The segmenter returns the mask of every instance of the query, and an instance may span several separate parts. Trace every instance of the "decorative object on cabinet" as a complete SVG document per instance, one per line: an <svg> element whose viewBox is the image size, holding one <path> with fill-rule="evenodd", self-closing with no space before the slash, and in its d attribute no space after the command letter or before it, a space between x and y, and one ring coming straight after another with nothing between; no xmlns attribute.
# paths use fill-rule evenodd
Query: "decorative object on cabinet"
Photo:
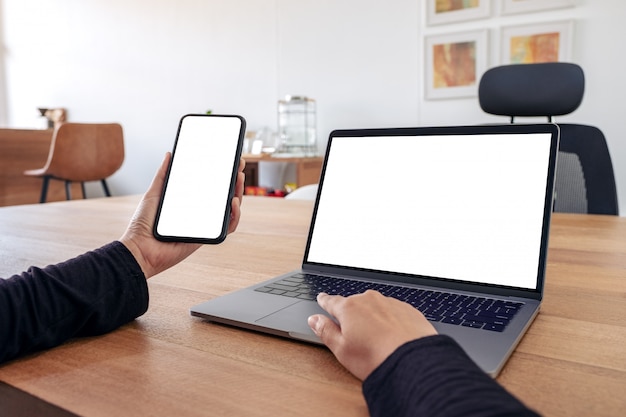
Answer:
<svg viewBox="0 0 626 417"><path fill-rule="evenodd" d="M62 123L66 122L67 118L67 113L66 109L62 108L37 108L41 116L47 120L47 128L52 129L57 127Z"/></svg>

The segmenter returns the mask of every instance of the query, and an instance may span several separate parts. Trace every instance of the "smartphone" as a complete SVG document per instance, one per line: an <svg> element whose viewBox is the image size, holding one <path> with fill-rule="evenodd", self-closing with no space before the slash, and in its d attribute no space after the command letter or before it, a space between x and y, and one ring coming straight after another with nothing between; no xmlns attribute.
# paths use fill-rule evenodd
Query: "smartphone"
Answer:
<svg viewBox="0 0 626 417"><path fill-rule="evenodd" d="M231 209L231 202L234 195L246 124L244 117L233 115L219 115L189 114L181 117L172 154L154 225L154 236L160 241L190 242L212 244L220 243L226 238Z"/></svg>

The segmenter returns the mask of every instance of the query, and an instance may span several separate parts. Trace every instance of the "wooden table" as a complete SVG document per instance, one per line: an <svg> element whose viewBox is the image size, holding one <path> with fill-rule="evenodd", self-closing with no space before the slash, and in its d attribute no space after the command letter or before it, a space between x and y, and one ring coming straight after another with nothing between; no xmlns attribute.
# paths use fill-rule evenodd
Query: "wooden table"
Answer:
<svg viewBox="0 0 626 417"><path fill-rule="evenodd" d="M151 298L149 311L137 320L109 334L99 337L77 339L51 350L28 356L0 366L0 380L82 416L160 415L181 416L367 416L360 383L345 371L325 348L213 324L189 316L188 309L192 305L299 266L313 205L309 202L245 196L240 228L221 245L204 247L186 261L149 281ZM622 416L626 406L626 218L556 214L553 221L544 307L497 380L530 406L547 416ZM139 199L133 196L2 208L0 212L0 275L5 277L30 266L58 262L115 239L122 233ZM23 400L27 405L38 401L31 397Z"/></svg>

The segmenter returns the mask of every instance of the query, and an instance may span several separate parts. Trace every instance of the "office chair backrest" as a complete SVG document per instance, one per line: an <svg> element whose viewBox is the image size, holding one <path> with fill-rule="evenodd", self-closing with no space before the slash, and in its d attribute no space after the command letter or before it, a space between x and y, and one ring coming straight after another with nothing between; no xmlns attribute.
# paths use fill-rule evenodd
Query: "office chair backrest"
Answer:
<svg viewBox="0 0 626 417"><path fill-rule="evenodd" d="M558 63L518 64L495 67L485 72L479 83L479 102L482 109L489 114L509 116L512 124L516 117L546 117L551 122L553 116L566 115L576 110L582 101L584 90L584 71L576 64L559 62ZM604 135L597 127L584 125L559 123L561 134L555 189L555 211L564 212L619 215L615 179L609 151Z"/></svg>
<svg viewBox="0 0 626 417"><path fill-rule="evenodd" d="M511 123L516 116L526 117L543 116L550 118L554 116L569 114L578 108L582 100L584 92L584 73L578 65L567 63L542 63L540 64L520 64L508 65L492 68L485 72L479 84L479 100L481 107L485 112L496 115L503 115L511 117Z"/></svg>
<svg viewBox="0 0 626 417"><path fill-rule="evenodd" d="M47 164L47 173L56 178L74 182L81 182L101 180L110 176L120 168L124 160L124 147L122 126L116 123L101 124L85 123L64 123L55 131Z"/></svg>
<svg viewBox="0 0 626 417"><path fill-rule="evenodd" d="M557 169L556 184L555 212L565 212L619 215L615 178L609 150L603 133L597 128L593 126L574 124L559 124L561 132L561 137Z"/></svg>

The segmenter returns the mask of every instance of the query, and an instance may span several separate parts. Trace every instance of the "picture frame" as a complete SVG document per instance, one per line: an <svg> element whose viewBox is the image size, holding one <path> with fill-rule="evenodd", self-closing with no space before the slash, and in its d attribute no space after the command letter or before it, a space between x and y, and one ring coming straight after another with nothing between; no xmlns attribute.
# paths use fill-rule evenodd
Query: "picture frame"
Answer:
<svg viewBox="0 0 626 417"><path fill-rule="evenodd" d="M426 99L444 99L476 96L480 78L487 68L488 54L488 30L479 30L446 34L431 35L425 37L426 68L424 74L424 90Z"/></svg>
<svg viewBox="0 0 626 417"><path fill-rule="evenodd" d="M501 61L502 65L522 63L557 62L571 61L573 21L561 21L503 27L501 31Z"/></svg>
<svg viewBox="0 0 626 417"><path fill-rule="evenodd" d="M452 23L470 20L486 18L490 16L491 12L490 4L492 0L483 0L453 1L448 5L436 0L426 0L426 17L428 25L435 25ZM447 6L450 10L441 10L441 8Z"/></svg>
<svg viewBox="0 0 626 417"><path fill-rule="evenodd" d="M501 14L511 14L524 13L569 7L574 5L574 0L502 0Z"/></svg>

